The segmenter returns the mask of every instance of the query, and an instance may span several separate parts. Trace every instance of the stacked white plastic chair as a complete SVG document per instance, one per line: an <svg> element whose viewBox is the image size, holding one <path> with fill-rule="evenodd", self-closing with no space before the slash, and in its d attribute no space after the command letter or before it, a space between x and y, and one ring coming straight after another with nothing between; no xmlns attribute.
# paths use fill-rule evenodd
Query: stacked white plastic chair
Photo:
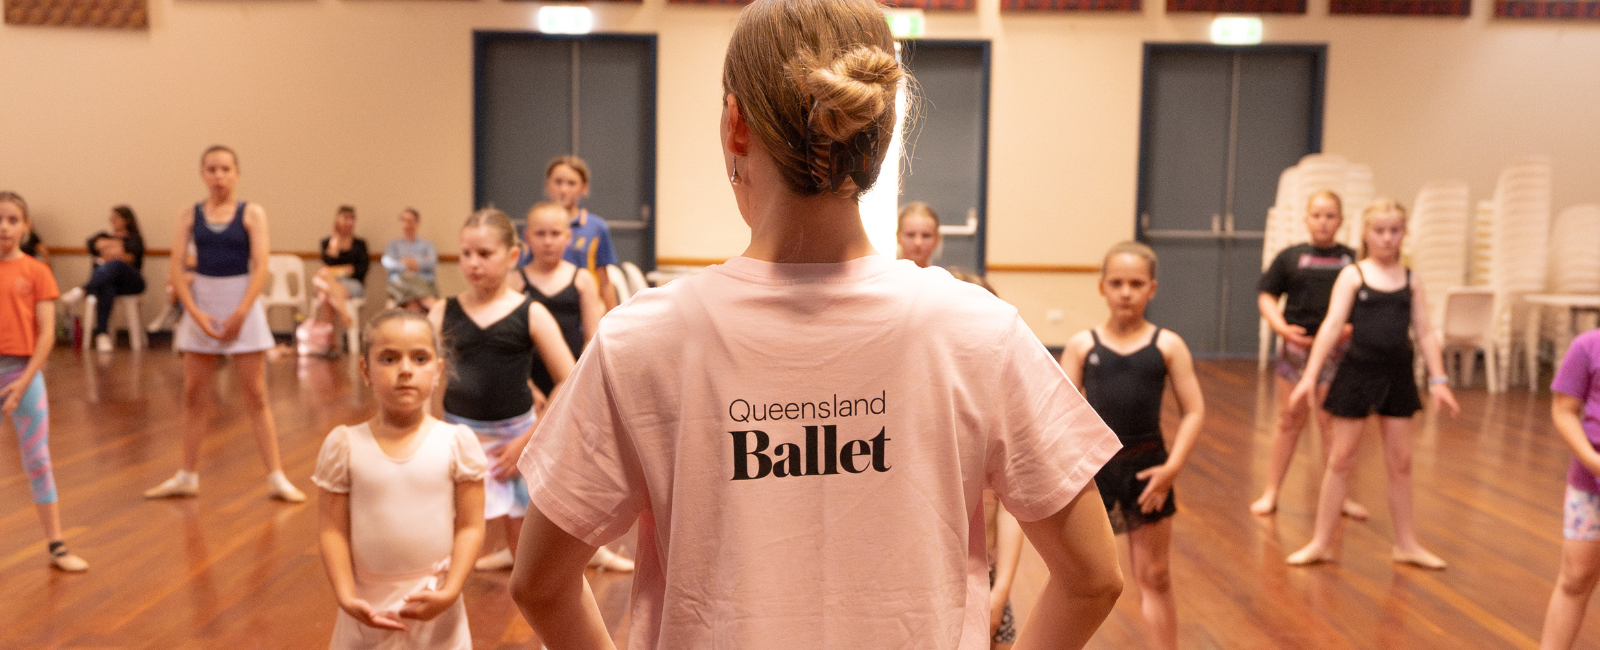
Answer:
<svg viewBox="0 0 1600 650"><path fill-rule="evenodd" d="M1600 204L1583 204L1566 208L1557 215L1551 229L1548 266L1548 288L1551 293L1562 294L1595 295L1600 293L1600 246ZM1530 336L1537 335L1553 341L1556 364L1560 363L1574 335L1570 310L1562 308L1546 307L1546 317L1539 319L1544 326L1537 332L1529 332ZM1531 361L1537 361L1537 356L1530 355Z"/></svg>
<svg viewBox="0 0 1600 650"><path fill-rule="evenodd" d="M1547 266L1551 213L1552 170L1549 160L1540 156L1515 159L1503 169L1496 186L1490 232L1491 251L1489 269L1490 286L1495 291L1495 345L1501 368L1511 370L1512 354L1522 346L1513 346L1513 340L1523 336L1537 337L1538 333L1519 331L1527 319L1520 318L1526 308L1521 299L1522 295L1545 291L1548 272ZM1497 390L1504 391L1510 381L1501 381ZM1532 383L1537 377L1530 376L1527 380Z"/></svg>
<svg viewBox="0 0 1600 650"><path fill-rule="evenodd" d="M1490 385L1496 385L1499 373L1493 348L1493 294L1485 289L1466 289L1469 246L1472 224L1468 183L1458 180L1438 180L1425 184L1414 201L1403 253L1408 260L1413 274L1425 287L1430 320L1445 351L1462 350L1461 363L1451 363L1453 355L1445 354L1447 372L1454 368L1458 385L1469 382L1474 374L1476 355L1480 349L1485 353L1487 375ZM1419 354L1416 367L1419 378L1426 368Z"/></svg>
<svg viewBox="0 0 1600 650"><path fill-rule="evenodd" d="M1489 270L1493 252L1492 240L1491 236L1494 210L1494 203L1491 199L1479 200L1474 210L1470 239L1467 286L1489 286Z"/></svg>

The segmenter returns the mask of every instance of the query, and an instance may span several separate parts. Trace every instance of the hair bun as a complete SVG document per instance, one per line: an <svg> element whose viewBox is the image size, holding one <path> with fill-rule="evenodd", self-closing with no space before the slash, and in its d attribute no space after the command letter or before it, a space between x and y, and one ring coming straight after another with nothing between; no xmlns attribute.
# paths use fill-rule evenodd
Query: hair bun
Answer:
<svg viewBox="0 0 1600 650"><path fill-rule="evenodd" d="M837 55L825 65L806 65L802 88L812 101L811 126L814 133L834 142L848 141L868 125L878 121L885 111L892 109L899 82L904 74L893 54L869 45L857 45Z"/></svg>

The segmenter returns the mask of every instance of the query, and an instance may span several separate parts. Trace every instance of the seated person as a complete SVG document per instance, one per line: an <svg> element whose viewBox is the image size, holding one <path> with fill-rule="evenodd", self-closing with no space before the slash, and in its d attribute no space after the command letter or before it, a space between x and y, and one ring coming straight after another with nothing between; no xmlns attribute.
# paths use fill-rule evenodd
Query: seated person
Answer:
<svg viewBox="0 0 1600 650"><path fill-rule="evenodd" d="M30 256L47 265L49 264L49 253L48 248L44 243L36 231L30 229L26 236L18 246L24 254Z"/></svg>
<svg viewBox="0 0 1600 650"><path fill-rule="evenodd" d="M435 280L435 271L438 259L436 250L432 242L418 238L420 215L414 208L405 208L399 216L403 238L390 241L380 262L387 272L388 287L387 292L389 297L398 307L426 313L438 296Z"/></svg>
<svg viewBox="0 0 1600 650"><path fill-rule="evenodd" d="M364 297L364 282L370 263L366 241L353 235L356 217L354 207L346 205L338 209L334 223L333 233L320 241L319 248L323 265L312 281L317 293L313 308L313 319L334 324L341 328L351 326L348 299Z"/></svg>
<svg viewBox="0 0 1600 650"><path fill-rule="evenodd" d="M141 272L144 253L144 245L135 214L129 206L121 205L113 207L109 216L110 230L97 233L86 240L86 248L94 258L90 279L84 286L70 290L60 298L64 304L74 304L90 294L97 298L95 325L92 332L97 350L108 351L112 348L112 340L109 334L109 323L116 296L141 295L147 287Z"/></svg>

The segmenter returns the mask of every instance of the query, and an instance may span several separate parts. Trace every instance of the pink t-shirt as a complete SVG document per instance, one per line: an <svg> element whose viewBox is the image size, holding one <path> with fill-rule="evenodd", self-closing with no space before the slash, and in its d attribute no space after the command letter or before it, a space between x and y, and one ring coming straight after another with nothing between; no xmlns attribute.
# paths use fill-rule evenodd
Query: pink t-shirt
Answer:
<svg viewBox="0 0 1600 650"><path fill-rule="evenodd" d="M535 506L565 531L592 544L606 543L639 521L638 567L632 604L631 648L953 648L988 649L988 591L982 490L991 487L1014 516L1029 522L1057 512L1079 493L1120 444L1009 305L943 271L874 256L837 264L772 264L741 257L636 297L608 315L520 461Z"/></svg>

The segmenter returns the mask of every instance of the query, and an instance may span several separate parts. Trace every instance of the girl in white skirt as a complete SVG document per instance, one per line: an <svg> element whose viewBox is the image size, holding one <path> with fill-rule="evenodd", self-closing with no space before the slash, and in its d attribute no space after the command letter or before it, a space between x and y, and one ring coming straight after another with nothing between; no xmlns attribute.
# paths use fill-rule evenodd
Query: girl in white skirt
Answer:
<svg viewBox="0 0 1600 650"><path fill-rule="evenodd" d="M268 471L269 495L287 502L301 502L306 498L282 473L275 427L266 394L264 354L275 345L259 298L268 281L269 238L266 211L258 204L237 200L234 192L240 174L237 156L230 148L216 145L202 154L201 176L210 194L207 199L179 213L172 250L185 250L193 243L197 254L192 283L174 282L172 286L185 311L174 337L174 347L184 353L183 437L184 453L181 469L170 479L144 493L146 498L184 497L197 495L199 451L205 432L215 369L223 354L232 356L238 387L251 418L258 448ZM173 255L170 278L185 278L182 258Z"/></svg>

